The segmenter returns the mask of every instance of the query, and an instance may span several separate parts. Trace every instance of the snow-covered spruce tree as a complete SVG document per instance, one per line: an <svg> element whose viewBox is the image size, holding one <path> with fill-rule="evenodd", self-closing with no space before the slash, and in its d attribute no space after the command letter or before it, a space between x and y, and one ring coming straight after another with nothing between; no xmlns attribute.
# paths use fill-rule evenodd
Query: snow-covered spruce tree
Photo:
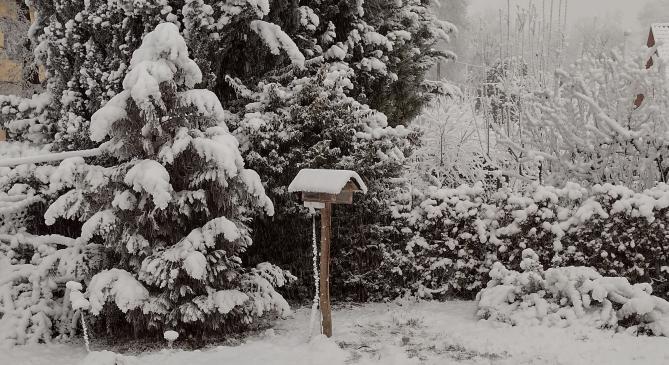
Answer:
<svg viewBox="0 0 669 365"><path fill-rule="evenodd" d="M386 116L344 95L354 71L342 62L321 65L315 76L295 79L285 87L277 83L259 85L257 91L251 91L237 85L241 93L249 96L253 102L248 104L248 110L235 129L248 164L267 178L268 193L276 204L277 212L271 221L254 221L254 235L259 243L252 247L250 260L261 261L270 258L287 267L302 280L294 295L308 299L313 287L309 282L312 276L310 263L311 219L299 200L287 192L287 186L301 168L326 168L355 170L362 176L369 188L367 195L356 195L354 204L337 206L334 212L332 291L335 296L363 300L395 295L403 288L388 277L395 263L385 256L391 254L399 241L392 239L397 232L391 224L388 202L398 194L402 165L411 148L412 131L403 127L388 127Z"/></svg>
<svg viewBox="0 0 669 365"><path fill-rule="evenodd" d="M225 122L229 116L211 91L191 88L201 81L201 71L188 56L186 44L173 23L161 23L145 37L142 44L133 54L121 91L93 115L90 130L92 139L103 143L101 148L116 159L117 165L105 168L77 164L76 169L83 177L78 187L61 196L46 212L47 223L57 217L85 219L80 240L104 244L106 269L91 277L86 293L93 315L101 314L108 325L115 321L120 310L136 332L161 333L165 328L188 329L193 335L238 330L264 314L271 312L283 313L289 310L286 301L274 290L274 286L281 286L290 278L289 274L266 262L247 270L239 257L251 244L248 222L262 211L273 214L273 205L266 195L257 173L244 167L237 140L229 132Z"/></svg>
<svg viewBox="0 0 669 365"><path fill-rule="evenodd" d="M441 83L425 81L425 74L439 59L455 57L451 52L434 50L434 45L440 40L446 40L455 29L452 24L437 19L430 9L431 1L417 0L399 1L391 0L325 1L316 0L275 2L259 1L239 1L227 2L199 0L188 0L183 11L186 38L193 52L195 61L202 67L207 86L223 99L229 100L231 110L238 110L235 100L224 96L237 94L223 76L228 75L250 85L262 80L285 83L293 76L283 69L286 65L301 66L306 58L311 63L326 60L342 60L348 63L355 73L350 78L352 88L346 92L358 101L387 115L390 126L408 124L434 92L443 92ZM261 19L252 21L248 26L238 19L249 12ZM234 27L234 34L225 30ZM253 2L257 7L248 7ZM236 52L225 52L232 49Z"/></svg>

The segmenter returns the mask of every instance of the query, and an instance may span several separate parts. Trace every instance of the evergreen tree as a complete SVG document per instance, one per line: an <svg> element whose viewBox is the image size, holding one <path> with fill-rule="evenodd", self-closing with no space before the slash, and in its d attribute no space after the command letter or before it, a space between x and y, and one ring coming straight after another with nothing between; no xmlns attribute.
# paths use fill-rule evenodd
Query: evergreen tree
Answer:
<svg viewBox="0 0 669 365"><path fill-rule="evenodd" d="M282 141L284 134L275 126L274 136L281 142L280 153L289 148L309 152L313 159L299 160L299 153L286 157L271 155L266 165L279 167L282 160L292 161L285 171L274 168L263 170L263 163L255 160L254 153L262 154L268 142L244 128L244 122L229 124L239 138L249 142L244 147L251 167L262 172L273 189L285 189L296 165L314 167L348 167L363 173L371 186L378 184L379 197L371 195L351 208L361 211L347 214L358 233L342 231L338 234L350 244L342 258L355 254L362 241L377 252L375 262L380 262L380 245L394 230L387 229L390 219L386 203L397 187L388 182L400 177L402 160L410 151L408 130L385 127L406 125L433 93L443 91L442 84L425 81L424 74L438 59L454 57L450 52L433 51L433 45L456 30L451 24L437 20L430 10L430 1L414 0L323 1L211 0L110 2L102 0L33 0L40 18L32 31L38 61L46 65L51 101L41 113L40 120L55 121L56 126L48 129L55 140L55 149L76 149L92 147L100 143L88 139L90 119L102 104L119 102L117 96L124 92L123 77L130 64L131 54L145 34L160 22L171 22L182 28L193 58L204 74L200 85L214 92L229 110L241 119L247 119L247 110L254 110L256 95L271 89L291 95L276 105L268 99L257 112L281 115L280 123L288 125L297 135L305 133L307 125L332 118L336 120L337 139L330 135L330 125L321 125L315 135L320 141L307 138ZM255 238L267 238L266 247L280 247L286 235L277 228L256 227ZM138 141L112 151L118 158L126 158L137 151ZM304 219L293 207L281 218L275 218L276 224ZM354 281L361 277L357 270L368 266L366 254L358 254L356 267L351 273ZM316 157L318 149L338 151L340 145L349 146L328 159ZM367 240L365 231L384 230L383 238ZM270 196L281 204L289 197L284 192L270 192ZM301 79L314 81L318 88L302 90ZM342 75L346 81L332 91L332 79ZM289 120L283 113L288 109L303 119ZM378 285L377 281L364 279L366 288ZM361 131L368 131L372 138L360 138ZM257 85L251 92L240 85ZM382 156L397 156L387 160Z"/></svg>
<svg viewBox="0 0 669 365"><path fill-rule="evenodd" d="M451 52L438 50L434 47L439 40L446 40L456 29L451 23L438 20L430 8L431 1L410 0L400 2L392 0L344 1L277 1L265 6L266 2L257 1L258 7L251 9L242 5L246 1L238 1L235 7L219 1L189 0L183 10L186 35L189 45L194 51L194 59L203 68L208 87L216 92L222 99L229 100L228 95L235 95L235 90L225 81L225 75L240 79L245 85L254 84L261 80L288 82L293 74L286 74L285 66L302 66L288 51L277 57L278 48L260 46L268 43L264 33L253 27L236 26L237 33L221 31L231 25L230 14L237 13L261 16L264 21L275 24L292 39L309 64L330 60L346 61L355 73L350 79L352 84L347 93L358 101L386 114L390 125L406 125L417 114L433 93L443 91L440 83L425 81L425 74L439 59L455 57ZM232 49L236 52L225 52Z"/></svg>
<svg viewBox="0 0 669 365"><path fill-rule="evenodd" d="M252 243L248 226L253 216L263 213L273 214L273 207L256 172L245 168L236 139L229 132L225 122L229 116L213 93L192 87L201 81L201 71L189 57L186 44L173 23L162 23L146 35L141 46L134 52L123 82L123 89L92 116L90 132L94 141L103 143L101 148L118 162L111 167L89 166L75 160L70 174L63 175L78 177L76 187L60 197L45 213L47 224L61 217L85 221L79 240L104 245L106 269L93 276L88 284L87 296L93 314L104 313L105 321L113 321L118 310L124 312L136 331L147 329L184 328L196 333L236 330L269 311L283 313L289 310L286 302L273 288L284 284L291 276L267 262L247 270L239 257ZM113 300L117 306L104 305Z"/></svg>
<svg viewBox="0 0 669 365"><path fill-rule="evenodd" d="M377 299L394 296L403 289L383 279L395 262L386 259L394 250L399 241L392 239L397 232L393 226L388 204L399 192L401 172L405 157L411 152L413 131L403 127L389 127L386 116L345 95L354 71L343 62L320 65L314 76L295 79L286 86L276 83L258 85L255 92L231 81L242 95L249 97L247 112L237 124L235 130L248 163L261 174L267 177L268 193L276 204L277 211L273 219L254 221L254 235L260 244L253 247L250 253L252 261L263 261L269 258L287 267L303 281L289 294L301 298L309 297L311 293L310 245L311 241L310 219L300 200L287 192L287 186L301 168L326 168L355 170L362 176L369 188L367 195L356 195L354 205L340 205L334 210L332 257L332 292L334 296L358 300Z"/></svg>
<svg viewBox="0 0 669 365"><path fill-rule="evenodd" d="M194 59L204 72L204 85L218 95L233 112L243 108L231 97L236 93L225 80L226 75L240 79L246 84L254 84L263 79L273 80L283 74L282 68L289 65L301 67L305 57L313 62L323 58L344 59L354 70L353 87L348 93L359 101L386 114L390 125L406 124L417 114L433 92L444 92L439 83L425 81L424 74L441 58L453 58L452 52L435 50L435 44L455 31L455 26L437 19L430 9L430 1L414 0L399 2L393 0L339 1L199 0L179 0L112 2L104 0L31 0L39 18L30 33L35 48L36 62L45 66L47 77L46 87L50 100L48 107L37 111L41 119L52 125L43 129L50 138L55 139L54 149L61 150L88 148L96 144L87 137L91 115L123 88L121 82L129 63L132 51L138 47L143 36L159 23L167 21L182 26Z"/></svg>
<svg viewBox="0 0 669 365"><path fill-rule="evenodd" d="M226 100L230 109L239 113L241 121L231 127L240 140L249 165L267 178L271 199L277 203L278 211L272 221L255 221L253 234L260 243L251 250L252 260L261 261L271 257L286 265L304 281L292 295L306 298L310 289L308 222L296 199L285 192L287 186L300 168L344 168L359 171L370 187L370 194L359 199L353 207L338 207L335 213L337 242L334 246L333 295L362 300L396 295L401 289L393 283L384 283L385 274L395 265L387 258L397 251L388 203L398 192L403 160L410 153L412 132L404 128L389 128L406 124L441 85L424 81L425 72L441 57L452 57L451 53L433 50L432 46L455 30L449 23L438 21L429 9L429 2L413 1L310 1L273 3L262 19L278 25L292 40L306 60L295 57L295 47L255 27L239 28L241 33L227 36L220 32L228 22L227 9L202 0L187 3L194 11L184 12L185 33L197 62L204 65L207 85ZM249 47L248 44L265 44L269 46ZM238 52L221 52L232 47ZM249 90L244 85L257 85Z"/></svg>
<svg viewBox="0 0 669 365"><path fill-rule="evenodd" d="M202 19L206 22L213 22L211 6L199 1L168 0L154 1L111 2L104 0L33 0L32 4L37 11L38 18L30 33L35 50L37 63L45 66L47 79L46 87L51 103L40 114L46 115L42 119L50 121L49 136L56 141L54 148L58 150L80 149L94 147L96 143L87 138L90 119L96 110L123 89L121 84L133 51L140 45L143 36L161 22L172 22L179 25L183 22L187 28L193 19ZM236 0L211 2L218 11L214 29L203 40L209 49L219 52L212 59L229 60L228 56L218 57L221 53L236 54L239 46L247 44L232 41L251 31L250 22L262 18L269 10L268 0L247 1ZM209 72L208 59L197 59L205 73ZM270 58L275 57L269 52L260 52Z"/></svg>

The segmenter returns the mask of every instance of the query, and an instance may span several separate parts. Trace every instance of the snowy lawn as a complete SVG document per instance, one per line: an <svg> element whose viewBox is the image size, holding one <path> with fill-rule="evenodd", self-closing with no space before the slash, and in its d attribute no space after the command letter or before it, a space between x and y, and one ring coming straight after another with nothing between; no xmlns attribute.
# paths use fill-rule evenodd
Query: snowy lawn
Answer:
<svg viewBox="0 0 669 365"><path fill-rule="evenodd" d="M224 346L198 351L164 350L159 352L122 356L118 364L176 365L227 364L291 365L308 364L491 364L572 364L576 365L591 364L669 364L669 337L637 337L582 327L558 328L532 327L513 327L475 320L475 303L466 301L442 302L372 304L336 308L333 314L334 328L333 342L320 337L308 343L309 308L299 309L291 319L277 321L273 329L252 337L240 346ZM0 364L67 365L79 363L86 355L82 346L68 345L39 345L13 348L0 353ZM107 365L113 363L113 353L95 353L90 355L86 364Z"/></svg>

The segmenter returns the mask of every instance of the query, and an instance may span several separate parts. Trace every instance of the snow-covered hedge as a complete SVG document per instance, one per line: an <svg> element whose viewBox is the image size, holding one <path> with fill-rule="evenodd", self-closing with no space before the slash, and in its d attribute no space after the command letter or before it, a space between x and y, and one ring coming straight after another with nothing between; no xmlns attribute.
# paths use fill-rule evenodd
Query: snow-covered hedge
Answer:
<svg viewBox="0 0 669 365"><path fill-rule="evenodd" d="M537 254L531 248L522 251L521 272L507 269L502 263L496 262L489 274L491 278L486 287L477 296L479 310L476 314L481 318L502 322L514 325L534 325L567 326L576 324L627 331L633 333L646 333L664 336L669 336L669 302L652 294L652 286L647 283L630 284L627 279L620 277L603 277L592 267L577 266L550 268L544 271Z"/></svg>
<svg viewBox="0 0 669 365"><path fill-rule="evenodd" d="M667 297L669 274L669 216L669 185L660 184L639 194L625 187L607 184L594 186L588 189L575 184L568 184L563 188L534 185L519 193L505 187L489 194L478 184L450 189L429 188L424 194L404 197L404 205L395 204L394 213L403 226L402 230L407 240L395 272L400 274L412 291L423 297L435 297L454 294L470 298L484 286L494 262L500 261L510 268L518 268L522 258L521 252L527 248L534 249L543 265L552 267L572 265L592 267L602 275L625 277L634 283L653 282L658 296Z"/></svg>

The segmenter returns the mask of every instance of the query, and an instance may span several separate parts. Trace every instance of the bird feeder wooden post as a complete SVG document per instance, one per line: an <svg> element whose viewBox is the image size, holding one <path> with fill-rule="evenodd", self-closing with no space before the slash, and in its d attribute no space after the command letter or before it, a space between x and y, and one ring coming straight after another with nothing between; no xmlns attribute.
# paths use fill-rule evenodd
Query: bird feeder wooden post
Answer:
<svg viewBox="0 0 669 365"><path fill-rule="evenodd" d="M305 206L321 210L321 255L320 259L319 298L322 323L322 333L328 337L332 337L332 329L331 308L329 288L330 284L330 257L332 204L352 204L353 192L366 192L367 188L361 178L356 172L348 170L303 169L298 174L288 188L289 192L300 193Z"/></svg>

